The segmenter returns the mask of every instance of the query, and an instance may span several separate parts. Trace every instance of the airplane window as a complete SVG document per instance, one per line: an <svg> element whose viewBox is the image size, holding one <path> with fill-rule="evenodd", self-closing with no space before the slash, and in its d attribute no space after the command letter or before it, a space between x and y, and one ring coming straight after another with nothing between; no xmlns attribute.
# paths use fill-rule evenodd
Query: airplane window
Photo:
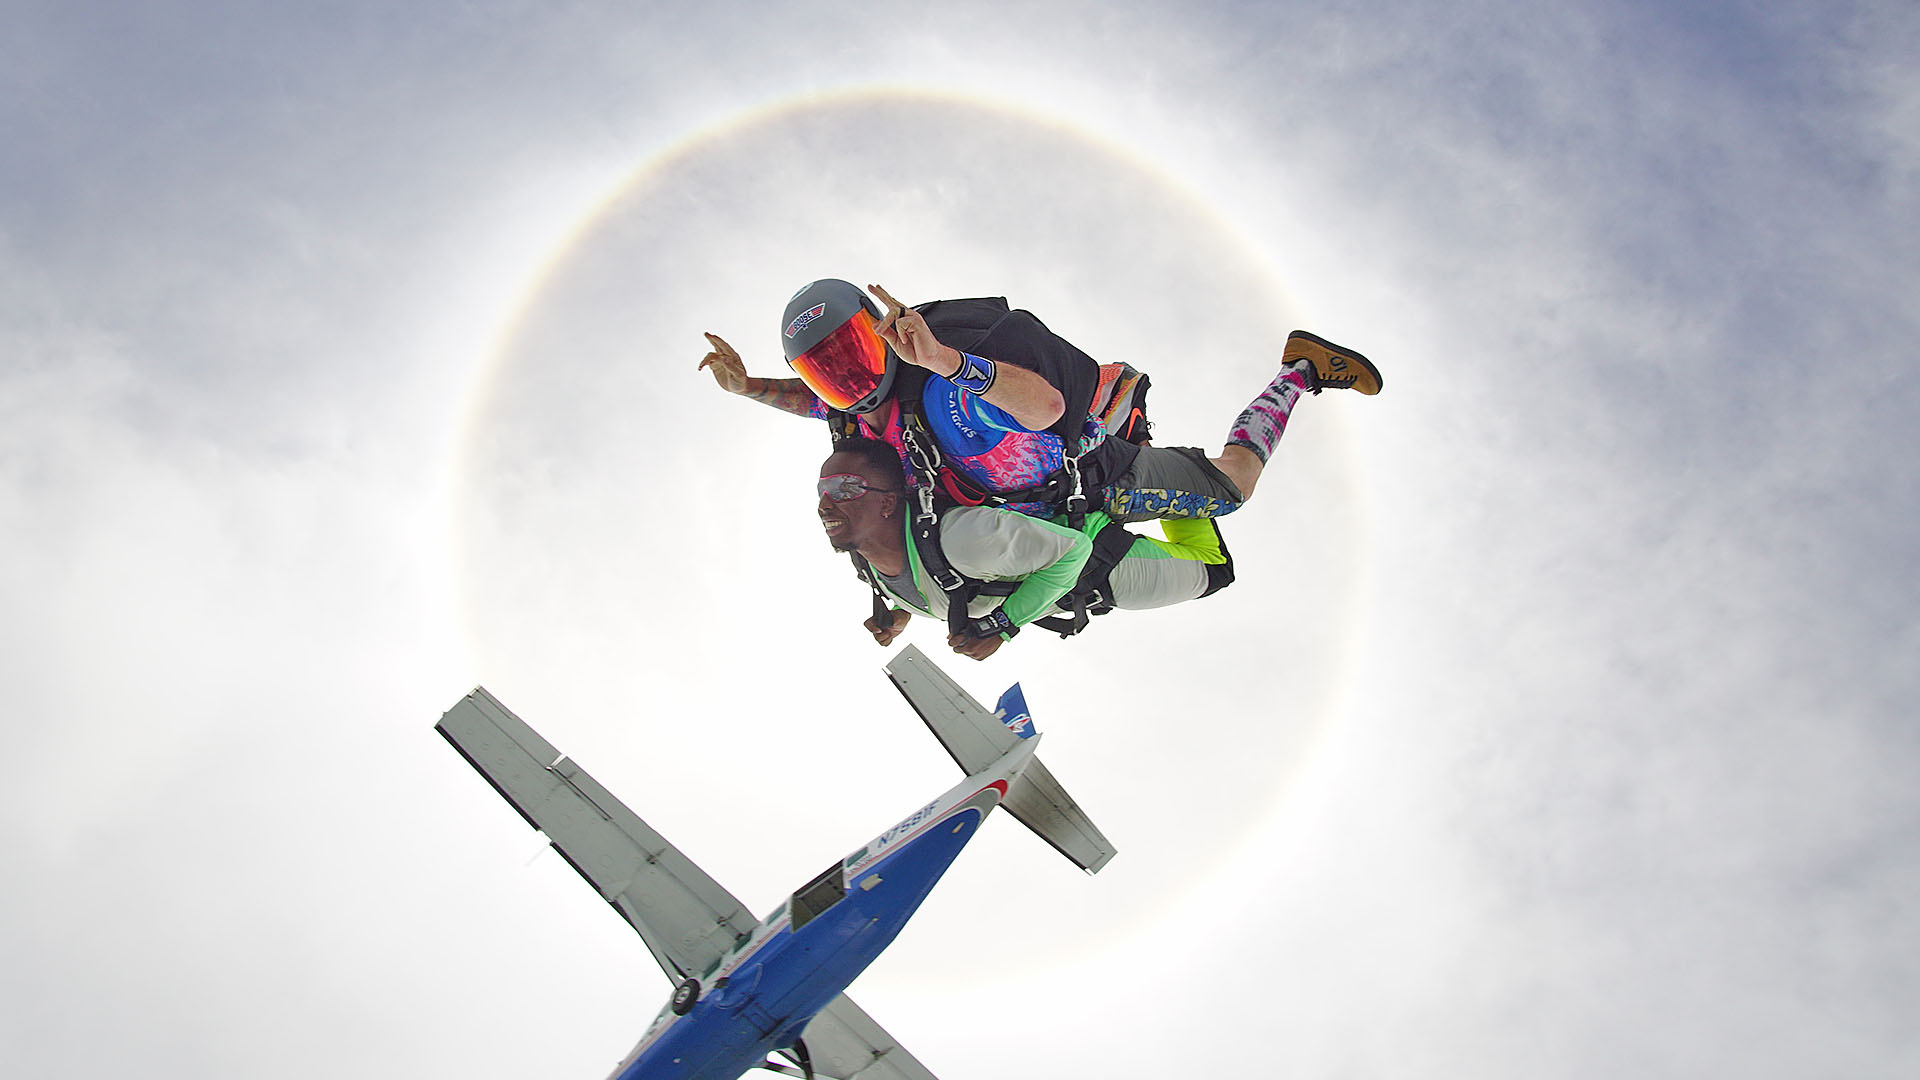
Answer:
<svg viewBox="0 0 1920 1080"><path fill-rule="evenodd" d="M797 931L808 922L827 910L844 897L846 891L842 865L837 861L833 866L793 894L791 930Z"/></svg>

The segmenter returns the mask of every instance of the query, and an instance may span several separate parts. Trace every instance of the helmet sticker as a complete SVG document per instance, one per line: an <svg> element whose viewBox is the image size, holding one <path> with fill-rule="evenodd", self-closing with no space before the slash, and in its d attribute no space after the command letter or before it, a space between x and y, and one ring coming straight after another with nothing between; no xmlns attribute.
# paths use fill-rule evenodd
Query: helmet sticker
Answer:
<svg viewBox="0 0 1920 1080"><path fill-rule="evenodd" d="M817 319L825 315L826 305L824 301L806 310L796 317L785 330L785 336L790 339Z"/></svg>

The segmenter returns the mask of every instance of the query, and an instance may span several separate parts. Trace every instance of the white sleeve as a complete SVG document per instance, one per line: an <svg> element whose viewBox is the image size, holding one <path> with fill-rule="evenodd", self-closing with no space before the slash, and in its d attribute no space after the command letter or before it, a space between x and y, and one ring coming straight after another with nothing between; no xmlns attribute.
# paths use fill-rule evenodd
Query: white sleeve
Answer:
<svg viewBox="0 0 1920 1080"><path fill-rule="evenodd" d="M982 507L963 507L948 512L941 520L941 546L949 562L963 575L985 580L1018 579L1042 571L1066 558L1082 537L1079 532L1010 510Z"/></svg>

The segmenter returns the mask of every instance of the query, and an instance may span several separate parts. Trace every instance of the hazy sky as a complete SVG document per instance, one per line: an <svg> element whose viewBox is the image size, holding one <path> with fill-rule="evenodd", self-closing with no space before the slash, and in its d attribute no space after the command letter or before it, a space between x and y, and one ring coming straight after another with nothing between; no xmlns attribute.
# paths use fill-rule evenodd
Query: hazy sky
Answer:
<svg viewBox="0 0 1920 1080"><path fill-rule="evenodd" d="M952 764L884 680L860 589L811 516L822 429L721 394L695 366L714 330L769 376L786 295L820 275L880 282L906 300L1003 294L1094 354L1151 371L1157 442L1214 449L1298 326L1367 352L1387 391L1307 399L1252 504L1224 523L1240 580L1188 608L1114 615L1071 643L1026 634L988 662L942 661L981 700L1024 683L1053 769L1121 850L1093 879L998 817L852 996L941 1077L1909 1077L1920 1067L1920 616L1913 344L1920 336L1920 18L1909 4L988 4L914 5L479 3L458 6L10 3L0 56L0 724L0 1071L12 1076L602 1076L671 991L639 941L430 729L444 708L483 683L758 912L952 782Z"/></svg>

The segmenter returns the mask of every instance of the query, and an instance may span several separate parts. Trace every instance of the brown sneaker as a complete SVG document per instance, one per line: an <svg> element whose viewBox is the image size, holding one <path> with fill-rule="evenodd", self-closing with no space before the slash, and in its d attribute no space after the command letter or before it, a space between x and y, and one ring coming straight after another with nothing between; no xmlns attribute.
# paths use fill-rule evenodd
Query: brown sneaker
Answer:
<svg viewBox="0 0 1920 1080"><path fill-rule="evenodd" d="M1334 344L1306 331L1296 330L1289 335L1283 354L1283 364L1303 359L1310 360L1313 376L1310 391L1316 394L1323 389L1352 389L1369 396L1379 393L1384 382L1375 366L1361 354Z"/></svg>

